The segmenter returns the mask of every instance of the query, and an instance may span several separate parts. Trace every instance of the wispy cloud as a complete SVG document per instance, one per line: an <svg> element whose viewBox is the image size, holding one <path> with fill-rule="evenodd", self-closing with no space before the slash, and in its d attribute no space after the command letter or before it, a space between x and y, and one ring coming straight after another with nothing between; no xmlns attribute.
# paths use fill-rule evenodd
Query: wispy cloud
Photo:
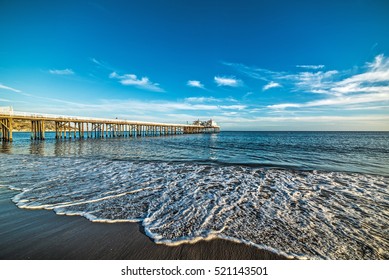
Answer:
<svg viewBox="0 0 389 280"><path fill-rule="evenodd" d="M308 107L331 106L351 105L358 104L370 103L385 102L389 101L389 91L385 91L387 92L368 94L361 94L350 96L344 96L332 98L323 99L304 103L287 103L272 105L268 106L268 108L275 109L298 108Z"/></svg>
<svg viewBox="0 0 389 280"><path fill-rule="evenodd" d="M252 78L268 82L263 87L264 91L273 87L280 85L291 94L295 93L305 93L312 101L300 103L294 102L289 102L267 105L268 109L276 110L295 109L313 107L331 106L337 109L346 109L357 104L367 104L371 107L383 102L389 102L389 58L382 54L375 57L373 61L365 64L364 67L341 71L335 70L322 71L325 65L298 65L296 67L311 71L296 72L274 71L248 66L241 64L223 63Z"/></svg>
<svg viewBox="0 0 389 280"><path fill-rule="evenodd" d="M281 87L281 85L279 83L271 81L271 82L267 84L263 87L263 91L270 90L268 89L274 88Z"/></svg>
<svg viewBox="0 0 389 280"><path fill-rule="evenodd" d="M49 73L56 75L73 75L75 74L73 70L68 68L66 69L61 69L63 70L57 69L53 69L49 70Z"/></svg>
<svg viewBox="0 0 389 280"><path fill-rule="evenodd" d="M113 72L117 72L117 70L113 67L111 66L106 62L100 59L97 59L93 57L90 57L89 59L93 64L97 66L97 68L104 71Z"/></svg>
<svg viewBox="0 0 389 280"><path fill-rule="evenodd" d="M115 72L112 72L109 76L110 78L119 80L119 82L123 85L134 86L138 88L156 92L165 92L159 85L158 83L154 83L150 81L148 77L143 77L139 79L138 79L137 75L133 74L129 74L119 75Z"/></svg>
<svg viewBox="0 0 389 280"><path fill-rule="evenodd" d="M389 91L387 92L368 94L361 94L349 96L343 96L318 100L304 103L284 103L272 105L267 106L268 108L278 110L283 110L287 108L304 108L309 107L332 106L342 106L344 110L348 108L344 106L359 104L371 103L388 102L389 100Z"/></svg>
<svg viewBox="0 0 389 280"><path fill-rule="evenodd" d="M250 91L251 92L247 92L243 97L243 99L244 99L254 94L254 93Z"/></svg>
<svg viewBox="0 0 389 280"><path fill-rule="evenodd" d="M103 66L102 62L101 62L95 58L90 58L90 62L91 61L95 64L101 66Z"/></svg>
<svg viewBox="0 0 389 280"><path fill-rule="evenodd" d="M215 75L214 80L217 85L217 86L221 86L238 87L241 83L241 81L233 77L224 77L216 76Z"/></svg>
<svg viewBox="0 0 389 280"><path fill-rule="evenodd" d="M232 68L238 72L247 76L248 77L255 79L266 81L270 82L274 77L277 77L285 75L287 73L272 71L270 70L257 67L249 66L239 63L237 63L223 62L223 64Z"/></svg>
<svg viewBox="0 0 389 280"><path fill-rule="evenodd" d="M200 81L196 80L189 80L187 83L188 86L193 87L200 88L204 89L204 86Z"/></svg>
<svg viewBox="0 0 389 280"><path fill-rule="evenodd" d="M325 67L325 65L296 65L297 68L301 68L308 69L316 70L321 69Z"/></svg>
<svg viewBox="0 0 389 280"><path fill-rule="evenodd" d="M370 103L377 104L384 102L389 102L389 58L380 55L375 57L373 63L367 63L364 72L336 80L332 77L338 73L338 71L334 71L311 73L305 73L304 77L300 76L297 79L296 87L306 89L311 88L311 92L316 93L322 93L327 94L327 98L312 101L303 103L286 103L270 105L268 108L279 110L290 108L315 107L322 106L341 106L345 109L350 105Z"/></svg>
<svg viewBox="0 0 389 280"><path fill-rule="evenodd" d="M221 103L234 103L239 102L235 99L230 97L224 98L217 98L210 96L212 97L188 97L184 99L185 102L194 103L214 102Z"/></svg>
<svg viewBox="0 0 389 280"><path fill-rule="evenodd" d="M194 106L195 107L201 105L205 103L212 108L216 110L216 109L221 110L243 110L247 108L247 106L246 105L238 104L237 100L236 100L232 98L225 98L203 97L189 97L184 99L185 104L186 103L190 103L190 106Z"/></svg>
<svg viewBox="0 0 389 280"><path fill-rule="evenodd" d="M301 72L296 74L286 75L279 78L289 80L292 84L293 90L297 91L301 91L317 93L324 93L324 91L320 92L320 90L325 90L333 84L334 78L340 72L334 70L323 72L324 71L313 72Z"/></svg>
<svg viewBox="0 0 389 280"><path fill-rule="evenodd" d="M384 57L382 54L375 57L374 62L366 64L368 69L365 73L358 74L350 77L339 82L338 85L351 85L349 84L361 85L364 83L370 83L368 84L375 83L384 82L389 83L389 58Z"/></svg>
<svg viewBox="0 0 389 280"><path fill-rule="evenodd" d="M232 123L236 123L242 125L245 123L250 123L257 122L261 125L265 125L267 121L268 122L293 121L315 122L344 121L351 121L355 122L362 121L378 121L380 120L385 121L389 121L389 115L362 115L348 116L344 116L334 115L336 116L328 115L323 115L321 116L301 116L279 117L252 117L254 118L241 117L239 116L235 118L224 118L220 117L218 120L219 122L228 123L226 122Z"/></svg>
<svg viewBox="0 0 389 280"><path fill-rule="evenodd" d="M330 71L319 71L315 72L309 71L294 73L283 71L274 71L257 67L244 65L245 64L223 62L224 65L231 67L238 72L247 76L253 79L260 80L267 82L264 87L269 84L273 83L277 83L288 89L292 91L306 91L311 92L314 90L318 90L318 88L322 88L322 85L328 82L332 81L333 77L340 73L334 70ZM298 65L301 66L308 66L304 68L307 70L316 70L321 68L320 65Z"/></svg>
<svg viewBox="0 0 389 280"><path fill-rule="evenodd" d="M302 107L302 104L292 103L282 103L281 104L277 104L266 106L270 109L281 110L283 110L287 108L298 108Z"/></svg>
<svg viewBox="0 0 389 280"><path fill-rule="evenodd" d="M387 58L382 54L378 55L377 55L372 63L367 63L367 66L371 69L375 71L384 69L388 69L389 65L389 59Z"/></svg>
<svg viewBox="0 0 389 280"><path fill-rule="evenodd" d="M21 93L21 91L17 89L7 86L4 85L0 83L0 89L3 89L11 91L18 93Z"/></svg>
<svg viewBox="0 0 389 280"><path fill-rule="evenodd" d="M197 103L212 102L219 101L219 100L213 97L190 97L183 99L187 102L193 103Z"/></svg>
<svg viewBox="0 0 389 280"><path fill-rule="evenodd" d="M247 106L243 105L224 105L220 106L221 109L236 110L242 110L247 108Z"/></svg>
<svg viewBox="0 0 389 280"><path fill-rule="evenodd" d="M341 74L338 70L331 70L330 71L304 72L293 73L281 72L271 72L266 79L283 85L287 89L291 91L305 92L312 93L322 93L320 94L328 93L328 89L332 86L334 82Z"/></svg>

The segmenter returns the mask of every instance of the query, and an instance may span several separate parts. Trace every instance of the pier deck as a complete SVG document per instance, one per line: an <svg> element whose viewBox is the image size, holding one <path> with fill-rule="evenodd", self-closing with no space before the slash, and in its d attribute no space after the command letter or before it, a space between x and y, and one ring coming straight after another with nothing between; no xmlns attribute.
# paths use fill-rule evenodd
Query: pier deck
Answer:
<svg viewBox="0 0 389 280"><path fill-rule="evenodd" d="M57 139L64 138L80 138L78 139L89 138L120 137L133 137L156 136L201 133L215 133L220 132L220 127L216 125L211 121L200 124L176 124L147 122L133 121L117 119L110 119L64 116L19 112L0 112L0 140L9 142L13 140L14 120L23 120L31 122L31 140L45 140L46 122L54 122L55 130L55 136Z"/></svg>

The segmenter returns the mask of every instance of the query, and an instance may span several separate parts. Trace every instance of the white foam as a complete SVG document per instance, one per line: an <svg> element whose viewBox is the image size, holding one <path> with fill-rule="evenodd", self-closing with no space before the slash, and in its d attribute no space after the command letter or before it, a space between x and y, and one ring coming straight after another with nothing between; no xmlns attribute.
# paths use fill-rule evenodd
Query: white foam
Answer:
<svg viewBox="0 0 389 280"><path fill-rule="evenodd" d="M242 243L275 252L290 257L316 259L389 259L388 228L388 178L380 176L334 172L281 170L236 166L212 166L187 163L135 162L65 158L37 158L25 162L22 156L13 156L13 164L19 166L18 170L7 169L7 177L0 176L1 181L7 185L12 185L23 191L12 199L19 207L29 209L52 209L59 215L80 215L94 222L114 223L119 222L142 222L146 234L157 242L171 246L219 238Z"/></svg>

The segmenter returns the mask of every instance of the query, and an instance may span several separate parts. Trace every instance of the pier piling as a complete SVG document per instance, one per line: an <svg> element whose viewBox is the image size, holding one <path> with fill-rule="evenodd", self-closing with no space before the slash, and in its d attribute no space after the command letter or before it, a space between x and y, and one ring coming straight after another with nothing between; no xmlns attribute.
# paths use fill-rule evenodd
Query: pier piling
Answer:
<svg viewBox="0 0 389 280"><path fill-rule="evenodd" d="M0 116L0 136L2 141L7 142L12 142L13 140L13 119L11 118L4 118Z"/></svg>

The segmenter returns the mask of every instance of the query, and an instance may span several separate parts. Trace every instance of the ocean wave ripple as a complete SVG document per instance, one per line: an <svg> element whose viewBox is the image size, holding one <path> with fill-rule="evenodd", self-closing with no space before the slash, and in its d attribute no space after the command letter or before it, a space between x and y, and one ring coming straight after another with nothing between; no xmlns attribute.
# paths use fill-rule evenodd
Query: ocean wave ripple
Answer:
<svg viewBox="0 0 389 280"><path fill-rule="evenodd" d="M354 173L305 171L228 166L204 165L192 163L136 162L72 158L9 156L9 161L0 163L0 182L22 191L12 199L18 207L30 209L51 209L61 215L79 215L96 222L142 222L146 233L158 243L173 245L206 239L219 238L245 243L291 257L314 259L389 259L389 201L388 178L383 176ZM11 167L16 164L21 167L16 170Z"/></svg>

